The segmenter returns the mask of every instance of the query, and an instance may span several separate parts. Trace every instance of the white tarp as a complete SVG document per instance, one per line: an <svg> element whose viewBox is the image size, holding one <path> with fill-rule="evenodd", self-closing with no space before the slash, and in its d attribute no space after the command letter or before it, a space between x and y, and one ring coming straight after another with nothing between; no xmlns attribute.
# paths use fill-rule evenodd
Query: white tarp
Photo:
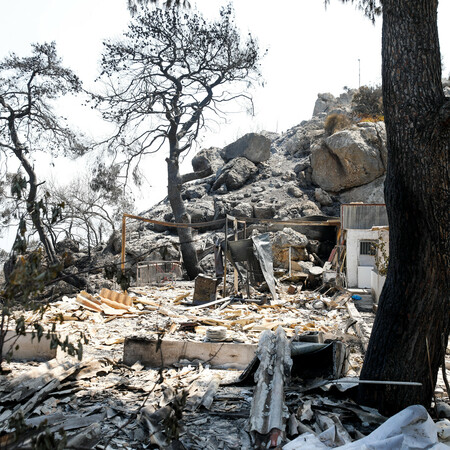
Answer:
<svg viewBox="0 0 450 450"><path fill-rule="evenodd" d="M284 446L282 450L321 450L331 448L336 448L340 450L417 450L421 449L434 450L449 450L450 446L450 422L445 420L435 424L422 405L414 405L407 408L390 418L369 435L364 438L345 445L339 446L340 438L335 426L316 436L311 433L305 433Z"/></svg>

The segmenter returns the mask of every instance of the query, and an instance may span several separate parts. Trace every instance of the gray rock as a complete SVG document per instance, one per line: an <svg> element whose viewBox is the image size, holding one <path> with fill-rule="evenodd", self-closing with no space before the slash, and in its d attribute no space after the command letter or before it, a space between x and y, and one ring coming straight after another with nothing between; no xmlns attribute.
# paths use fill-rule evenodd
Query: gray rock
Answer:
<svg viewBox="0 0 450 450"><path fill-rule="evenodd" d="M215 193L219 195L223 195L228 193L228 190L225 184L222 185L220 185L216 190L215 188ZM214 186L213 187L214 189Z"/></svg>
<svg viewBox="0 0 450 450"><path fill-rule="evenodd" d="M252 218L253 216L253 207L250 203L244 202L240 203L238 203L231 211L231 215L237 217L245 217Z"/></svg>
<svg viewBox="0 0 450 450"><path fill-rule="evenodd" d="M313 112L313 116L315 116L321 113L326 113L330 111L331 109L337 105L337 101L335 97L330 93L319 93L317 99L315 103Z"/></svg>
<svg viewBox="0 0 450 450"><path fill-rule="evenodd" d="M313 116L317 116L323 114L327 115L333 113L347 113L351 111L351 103L353 95L356 91L352 90L348 90L337 98L329 93L319 93L316 101L313 112Z"/></svg>
<svg viewBox="0 0 450 450"><path fill-rule="evenodd" d="M303 171L309 167L310 167L310 158L309 156L304 158L294 167L294 171L297 175L298 174Z"/></svg>
<svg viewBox="0 0 450 450"><path fill-rule="evenodd" d="M280 168L277 168L273 169L271 173L272 177L280 177L283 173L283 172Z"/></svg>
<svg viewBox="0 0 450 450"><path fill-rule="evenodd" d="M71 252L76 253L80 251L80 247L79 243L70 238L66 238L61 241L57 242L56 246L55 247L57 253L59 254L63 254L66 252Z"/></svg>
<svg viewBox="0 0 450 450"><path fill-rule="evenodd" d="M303 192L299 187L292 185L288 187L287 192L290 195L296 198L300 198L303 196Z"/></svg>
<svg viewBox="0 0 450 450"><path fill-rule="evenodd" d="M187 186L182 195L183 199L190 200L195 199L199 199L203 197L207 194L207 190L205 186Z"/></svg>
<svg viewBox="0 0 450 450"><path fill-rule="evenodd" d="M273 205L265 202L257 202L253 207L254 215L256 218L265 219L269 219L273 218L275 213L275 209Z"/></svg>
<svg viewBox="0 0 450 450"><path fill-rule="evenodd" d="M298 179L298 183L300 187L307 187L310 183L310 177L307 177L307 175L305 171L300 171L302 172L299 172L297 177Z"/></svg>
<svg viewBox="0 0 450 450"><path fill-rule="evenodd" d="M321 212L319 207L313 202L309 200L307 200L300 204L301 211L304 216L317 215L321 215Z"/></svg>
<svg viewBox="0 0 450 450"><path fill-rule="evenodd" d="M291 228L286 227L281 231L275 232L273 238L272 245L275 249L284 248L294 247L305 248L308 243L307 237L303 234L296 231Z"/></svg>
<svg viewBox="0 0 450 450"><path fill-rule="evenodd" d="M250 133L245 135L233 143L223 148L220 154L226 162L238 157L245 157L254 163L259 163L268 160L270 157L271 140L262 134Z"/></svg>
<svg viewBox="0 0 450 450"><path fill-rule="evenodd" d="M330 206L333 204L333 200L327 192L320 188L316 188L315 191L315 199L323 206Z"/></svg>
<svg viewBox="0 0 450 450"><path fill-rule="evenodd" d="M208 149L203 149L198 152L193 158L191 163L194 171L199 172L211 168L212 172L216 173L219 168L225 163L220 155L220 149L218 148L212 147Z"/></svg>
<svg viewBox="0 0 450 450"><path fill-rule="evenodd" d="M190 214L192 223L197 223L211 221L214 219L214 206L212 201L204 201L200 202L198 201L193 204L188 204L187 207L188 213Z"/></svg>
<svg viewBox="0 0 450 450"><path fill-rule="evenodd" d="M252 193L256 194L264 192L266 190L265 187L261 186L254 186L252 189Z"/></svg>
<svg viewBox="0 0 450 450"><path fill-rule="evenodd" d="M341 193L339 197L341 203L363 202L364 203L385 203L384 194L384 188L385 176L381 176L383 177L378 178L370 183L349 190Z"/></svg>
<svg viewBox="0 0 450 450"><path fill-rule="evenodd" d="M214 190L218 190L220 186L225 185L228 190L235 190L243 187L247 180L252 176L258 172L257 166L244 157L237 157L226 164L222 169L213 186Z"/></svg>
<svg viewBox="0 0 450 450"><path fill-rule="evenodd" d="M280 178L284 181L291 181L296 179L297 177L296 173L293 171L288 170L290 171L285 171L282 177Z"/></svg>
<svg viewBox="0 0 450 450"><path fill-rule="evenodd" d="M323 189L332 192L337 192L354 187L366 184L383 175L385 170L380 149L365 140L361 134L361 130L345 130L334 134L313 147L311 156L312 176L312 181Z"/></svg>

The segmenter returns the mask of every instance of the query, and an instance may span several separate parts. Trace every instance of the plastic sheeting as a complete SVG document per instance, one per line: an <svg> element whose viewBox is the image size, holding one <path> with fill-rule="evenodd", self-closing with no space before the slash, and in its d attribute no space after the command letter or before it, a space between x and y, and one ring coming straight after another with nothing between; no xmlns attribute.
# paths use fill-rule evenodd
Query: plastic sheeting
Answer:
<svg viewBox="0 0 450 450"><path fill-rule="evenodd" d="M331 427L317 436L310 433L303 434L284 446L282 450L321 450L331 448L336 448L340 450L417 450L421 449L434 450L449 450L450 442L446 438L448 431L448 420L435 424L422 405L414 405L407 408L390 418L368 436L348 444L339 446L339 434L336 427Z"/></svg>
<svg viewBox="0 0 450 450"><path fill-rule="evenodd" d="M269 233L265 233L260 235L252 237L253 245L255 254L260 264L263 274L273 298L273 300L277 300L277 295L275 287L275 279L273 273L273 261L272 246Z"/></svg>
<svg viewBox="0 0 450 450"><path fill-rule="evenodd" d="M278 299L275 286L275 279L273 273L273 262L272 247L269 233L265 233L248 239L243 239L236 241L228 241L228 248L229 250L227 255L237 269L241 277L247 272L252 284L260 283L265 280L274 300Z"/></svg>

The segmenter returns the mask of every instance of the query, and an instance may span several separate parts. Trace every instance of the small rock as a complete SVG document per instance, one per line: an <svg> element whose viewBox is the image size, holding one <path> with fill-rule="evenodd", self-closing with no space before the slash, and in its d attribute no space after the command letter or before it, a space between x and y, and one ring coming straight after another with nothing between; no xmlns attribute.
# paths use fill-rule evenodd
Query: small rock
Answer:
<svg viewBox="0 0 450 450"><path fill-rule="evenodd" d="M291 295L295 294L297 291L297 286L291 284L291 286L290 284L287 290L287 293Z"/></svg>
<svg viewBox="0 0 450 450"><path fill-rule="evenodd" d="M316 188L315 191L315 199L323 206L330 206L333 204L333 200L327 192L320 188Z"/></svg>
<svg viewBox="0 0 450 450"><path fill-rule="evenodd" d="M303 195L303 193L301 189L296 186L289 186L287 190L287 193L292 196L296 198L301 198Z"/></svg>

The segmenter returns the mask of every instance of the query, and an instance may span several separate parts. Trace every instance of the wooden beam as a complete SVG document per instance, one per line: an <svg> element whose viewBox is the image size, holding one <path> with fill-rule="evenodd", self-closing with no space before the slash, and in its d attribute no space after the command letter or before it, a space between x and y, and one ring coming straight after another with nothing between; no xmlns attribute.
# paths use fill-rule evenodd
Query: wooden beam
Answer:
<svg viewBox="0 0 450 450"><path fill-rule="evenodd" d="M222 367L233 368L241 370L247 367L254 357L257 346L252 344L245 344L190 341L162 340L158 346L159 341L141 337L130 337L125 339L123 359L124 363L130 366L138 361L145 366L156 367L166 367L178 363L183 360L193 361L198 360L203 363L208 363L212 367Z"/></svg>

